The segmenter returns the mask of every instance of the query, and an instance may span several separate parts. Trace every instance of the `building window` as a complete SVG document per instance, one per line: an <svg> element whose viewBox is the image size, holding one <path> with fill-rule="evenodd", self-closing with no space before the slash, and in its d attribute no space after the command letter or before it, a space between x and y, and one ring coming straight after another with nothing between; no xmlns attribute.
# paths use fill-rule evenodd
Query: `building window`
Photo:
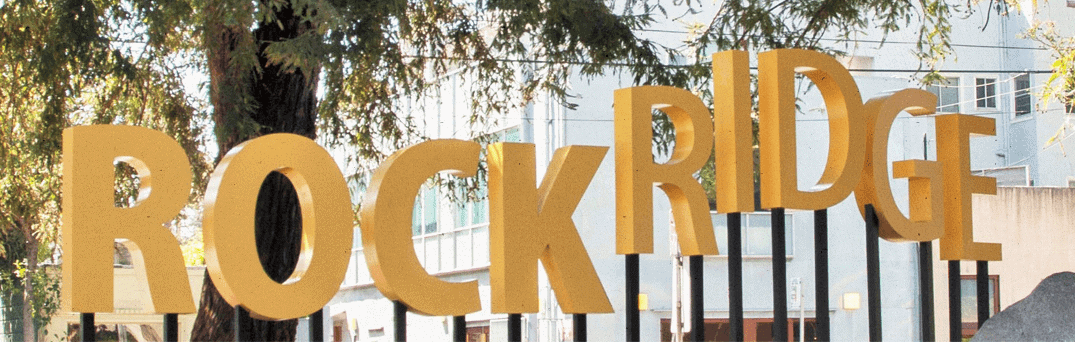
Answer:
<svg viewBox="0 0 1075 342"><path fill-rule="evenodd" d="M959 111L959 78L946 78L933 85L928 86L927 90L938 97L936 113L955 113Z"/></svg>
<svg viewBox="0 0 1075 342"><path fill-rule="evenodd" d="M766 212L742 213L741 224L742 252L744 256L772 256L772 229L770 213ZM716 233L719 255L727 255L728 242L727 235L727 215L711 212L711 217ZM792 214L785 212L785 255L793 255L793 225Z"/></svg>
<svg viewBox="0 0 1075 342"><path fill-rule="evenodd" d="M416 236L418 235L434 233L437 231L437 190L436 186L424 185L420 189L414 205L412 219L412 234Z"/></svg>
<svg viewBox="0 0 1075 342"><path fill-rule="evenodd" d="M762 318L760 319L743 319L743 336L745 341L772 341L772 334L773 318ZM730 341L730 323L728 319L704 319L704 341ZM817 341L816 330L816 320L812 318L805 318L805 339L799 339L799 318L788 318L788 335L789 341ZM670 319L660 319L660 337L662 342L669 342L673 340L673 335ZM687 335L679 340L686 341Z"/></svg>
<svg viewBox="0 0 1075 342"><path fill-rule="evenodd" d="M996 79L992 78L975 78L976 88L976 102L978 108L996 108Z"/></svg>
<svg viewBox="0 0 1075 342"><path fill-rule="evenodd" d="M489 342L490 332L490 328L487 321L485 326L468 326L466 329L466 342Z"/></svg>
<svg viewBox="0 0 1075 342"><path fill-rule="evenodd" d="M1028 74L1024 74L1016 77L1014 81L1015 95L1015 112L1016 116L1028 114L1032 111L1032 98L1029 91L1030 85L1030 78Z"/></svg>
<svg viewBox="0 0 1075 342"><path fill-rule="evenodd" d="M961 275L961 317L963 330L962 335L966 338L972 337L976 333L978 325L977 296L977 281L975 275ZM1000 311L999 296L999 275L989 275L989 296L990 318Z"/></svg>
<svg viewBox="0 0 1075 342"><path fill-rule="evenodd" d="M456 197L460 200L453 207L455 228L459 228L488 223L489 219L488 214L489 205L487 196L487 186L483 184L476 191L474 199L466 199L466 195L462 190L456 191Z"/></svg>
<svg viewBox="0 0 1075 342"><path fill-rule="evenodd" d="M468 194L461 184L454 193L455 202L452 207L454 228L460 228L488 223L489 219L488 186L483 180L480 180L473 192ZM499 142L521 142L522 139L520 127L512 127L507 129L489 134L478 139L488 144Z"/></svg>

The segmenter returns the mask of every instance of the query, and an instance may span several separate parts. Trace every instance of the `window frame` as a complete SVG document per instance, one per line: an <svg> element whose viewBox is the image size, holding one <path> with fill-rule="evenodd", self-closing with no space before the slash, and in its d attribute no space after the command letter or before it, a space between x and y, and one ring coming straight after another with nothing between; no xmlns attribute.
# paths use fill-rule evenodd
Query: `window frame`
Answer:
<svg viewBox="0 0 1075 342"><path fill-rule="evenodd" d="M438 186L427 183L421 186L415 200L414 206L412 209L412 237L416 237L424 235L435 234L441 231L440 224L441 216L439 210L441 206L439 195ZM430 213L432 216L432 220L428 221ZM432 208L427 208L428 204L432 204ZM420 227L418 231L414 229Z"/></svg>
<svg viewBox="0 0 1075 342"><path fill-rule="evenodd" d="M976 108L981 109L997 109L997 86L998 82L996 77L975 77L975 100Z"/></svg>
<svg viewBox="0 0 1075 342"><path fill-rule="evenodd" d="M771 212L763 211L742 213L741 226L742 251L744 259L772 259L771 246ZM768 245L770 250L768 254L754 253L748 253L748 245L751 240L750 234L751 228L750 222L757 219L763 215L768 222L766 227L753 227L756 228L768 228L769 234ZM710 211L710 216L714 226L714 232L718 247L719 255L709 255L706 257L721 258L727 258L727 231L726 214L714 211ZM795 256L795 246L794 239L795 233L794 214L790 212L785 212L785 257L790 260ZM717 216L723 221L723 225L718 225Z"/></svg>
<svg viewBox="0 0 1075 342"><path fill-rule="evenodd" d="M1016 117L1020 117L1031 113L1034 111L1033 96L1030 91L1031 85L1030 75L1025 73L1016 76L1012 79L1013 99L1013 112ZM1026 110L1021 110L1020 105L1021 100L1025 101ZM1021 88L1021 87L1019 87L1025 83L1025 87Z"/></svg>
<svg viewBox="0 0 1075 342"><path fill-rule="evenodd" d="M488 192L488 185L485 180L480 180L478 194L482 198L479 200L465 199L461 190L455 194L458 200L454 201L446 201L450 207L448 210L452 216L451 221L452 228L442 230L459 230L481 226L488 225L490 218ZM489 133L483 136L486 144L490 144L498 142L511 142L515 143L522 142L522 127L519 125L505 127L497 131Z"/></svg>
<svg viewBox="0 0 1075 342"><path fill-rule="evenodd" d="M988 279L991 284L993 292L993 313L990 317L994 316L1001 311L1000 300L1000 283L998 274L988 274ZM972 322L963 321L961 316L961 324L962 328L961 335L965 338L969 338L974 336L978 329L978 323L976 320ZM961 286L962 288L962 281L969 280L975 282L975 287L976 285L977 276L972 274L968 275L965 274L960 276ZM961 298L965 295L961 292ZM975 291L974 297L977 296Z"/></svg>
<svg viewBox="0 0 1075 342"><path fill-rule="evenodd" d="M487 184L482 183L477 194L483 198L479 200L467 199L461 190L457 190L456 197L457 201L450 201L451 206L450 210L452 214L452 230L460 230L477 226L488 225L489 221L489 205Z"/></svg>
<svg viewBox="0 0 1075 342"><path fill-rule="evenodd" d="M960 77L944 77L942 80L926 87L926 90L937 96L937 105L935 111L938 114L960 113L960 105L961 94L960 85L961 81ZM955 96L954 101L946 101L949 94ZM945 91L945 89L954 89L954 91Z"/></svg>

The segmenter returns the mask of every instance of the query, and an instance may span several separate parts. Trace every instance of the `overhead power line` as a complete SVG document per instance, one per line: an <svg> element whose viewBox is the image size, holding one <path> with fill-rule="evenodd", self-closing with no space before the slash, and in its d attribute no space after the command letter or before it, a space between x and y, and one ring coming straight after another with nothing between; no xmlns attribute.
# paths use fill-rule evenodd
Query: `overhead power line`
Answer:
<svg viewBox="0 0 1075 342"><path fill-rule="evenodd" d="M842 43L863 43L886 44L909 45L916 45L920 42L908 41L880 40L859 39L818 38L821 40ZM948 45L954 47L977 48L1020 50L1047 51L1047 49L1040 47L1032 47L1010 46L975 44L966 44L952 43ZM637 31L648 32L668 33L681 34L687 34L690 32L676 30L654 29L640 29ZM719 34L722 35L729 35L727 34Z"/></svg>
<svg viewBox="0 0 1075 342"><path fill-rule="evenodd" d="M996 116L1007 115L1012 116L1019 114L1013 111L997 110L998 111L978 112L974 112L958 113L960 114L978 116ZM917 116L899 116L894 119L899 120L906 120L932 118L940 115L955 114L953 113L944 112ZM558 118L557 121L574 122L614 122L614 119L594 119L572 118ZM1040 114L1060 112L1064 112L1065 108L1053 108L1044 110L1037 110L1021 115ZM831 120L826 118L796 118L796 122L827 122ZM503 116L502 119L509 120L534 121L536 119L518 116Z"/></svg>
<svg viewBox="0 0 1075 342"><path fill-rule="evenodd" d="M486 59L457 57L435 56L408 55L403 58L417 58L447 60L462 62L491 61L501 63L544 64L549 65L577 65L622 67L685 68L696 67L702 65L708 66L710 62L706 61L695 64L636 64L619 62L617 63L599 63L583 61L560 61L514 58L492 58ZM959 70L944 69L935 71L942 74L981 73L1018 73L1041 74L1048 74L1054 72L1051 70L1017 70L1013 69L1007 70L998 69L988 70ZM908 73L930 72L933 70L919 69L882 69L860 68L846 69L851 72ZM757 67L751 66L750 70L757 70Z"/></svg>

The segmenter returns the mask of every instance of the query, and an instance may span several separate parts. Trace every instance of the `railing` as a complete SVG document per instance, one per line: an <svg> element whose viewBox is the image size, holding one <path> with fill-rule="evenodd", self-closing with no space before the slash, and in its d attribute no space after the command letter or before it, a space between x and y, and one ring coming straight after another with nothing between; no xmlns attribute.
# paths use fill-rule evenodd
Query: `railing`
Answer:
<svg viewBox="0 0 1075 342"><path fill-rule="evenodd" d="M783 208L775 208L771 210L773 289L773 317L772 336L774 341L788 341L786 253L786 218ZM743 287L742 213L731 213L726 215L728 269L730 337L732 341L743 341ZM814 236L816 338L823 341L830 340L828 253L828 229L827 208L814 211ZM865 212L867 283L868 328L870 341L882 341L882 333L878 221L873 205L865 205ZM931 243L919 243L920 293L920 303L924 307L920 315L922 341L935 341L935 332L933 318L932 258ZM702 256L690 256L691 299L690 318L692 329L688 338L693 341L702 341L704 337L704 297ZM959 261L949 261L949 287L950 341L962 341ZM638 308L639 268L637 254L626 254L625 259L625 302L627 308ZM978 261L977 279L978 327L989 318L988 299L988 262ZM640 319L638 309L628 309L624 314L627 341L640 341Z"/></svg>
<svg viewBox="0 0 1075 342"><path fill-rule="evenodd" d="M488 224L483 224L447 231L414 236L415 250L429 273L436 275L484 268L489 265L488 246ZM773 306L774 316L772 328L774 341L788 341L786 251L786 218L783 208L773 208L771 213L773 288ZM731 213L726 216L727 221L729 322L732 341L743 341L743 284L742 213ZM827 209L814 211L814 238L816 336L818 340L830 340L828 266L828 230ZM866 205L865 214L866 243L868 328L870 341L882 341L881 319L878 224L873 205ZM625 305L628 309L624 312L627 341L640 341L640 320L638 306L640 273L637 254L626 254L625 259ZM921 336L923 341L934 341L932 270L930 243L921 243L919 263L921 278ZM689 339L696 341L704 340L704 296L702 256L690 256L691 298L690 318L692 327ZM962 341L959 261L949 261L949 284L950 340ZM979 328L989 318L987 262L978 260L977 290L978 320ZM348 273L354 287L370 282L360 248L353 250ZM406 341L406 306L397 300L393 303L395 340ZM236 341L243 341L253 324L246 309L237 306L234 327ZM324 341L322 326L323 309L310 315L309 341ZM522 335L521 314L508 314L508 341L519 341ZM82 341L94 341L94 313L81 313ZM164 319L164 341L177 340L177 314L165 314ZM586 341L586 314L572 315L575 341ZM453 341L465 341L465 316L452 317Z"/></svg>

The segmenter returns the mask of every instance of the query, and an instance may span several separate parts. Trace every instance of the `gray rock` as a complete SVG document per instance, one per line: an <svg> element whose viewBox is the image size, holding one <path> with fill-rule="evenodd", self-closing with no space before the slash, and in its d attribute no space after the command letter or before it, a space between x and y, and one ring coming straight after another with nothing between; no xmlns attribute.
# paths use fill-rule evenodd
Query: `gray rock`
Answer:
<svg viewBox="0 0 1075 342"><path fill-rule="evenodd" d="M1060 272L1052 275L1043 280L1032 292L1029 296L1017 302L988 320L971 341L1075 341L1075 272Z"/></svg>

